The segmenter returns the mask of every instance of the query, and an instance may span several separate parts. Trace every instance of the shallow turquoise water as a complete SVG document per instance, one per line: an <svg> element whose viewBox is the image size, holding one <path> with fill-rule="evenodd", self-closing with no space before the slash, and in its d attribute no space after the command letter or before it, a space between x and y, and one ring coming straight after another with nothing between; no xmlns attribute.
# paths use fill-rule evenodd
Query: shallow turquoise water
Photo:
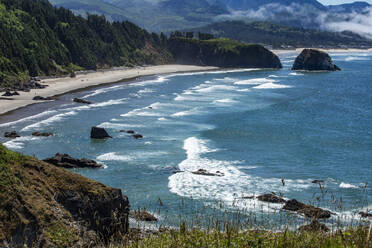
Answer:
<svg viewBox="0 0 372 248"><path fill-rule="evenodd" d="M165 223L175 224L183 199L187 202L182 208L186 216L194 214L203 206L210 208L223 205L223 209L232 212L236 209L273 215L281 205L269 205L241 197L273 192L331 209L340 217L346 218L368 207L372 199L370 184L363 190L366 182L372 183L372 53L357 53L353 54L332 54L333 58L342 71L331 73L296 73L288 70L296 56L288 55L281 57L285 69L279 70L237 70L221 72L193 73L166 75L141 79L130 84L122 83L63 96L58 102L40 105L44 111L36 116L32 113L37 107L33 106L20 111L23 119L6 124L8 117L3 117L0 132L19 129L22 137L11 141L1 139L11 149L42 158L51 156L58 152L67 153L75 157L84 157L97 160L106 165L105 169L95 170L83 169L76 172L114 187L122 188L124 194L128 195L133 208L144 207L157 214ZM95 125L105 127L114 138L103 142L91 141L89 137L90 128ZM224 173L224 177L210 177L194 175L189 173L199 169ZM145 136L143 140L136 140L124 133L120 133L120 129L133 130ZM36 138L31 136L32 131L43 131L56 133L52 138ZM96 103L92 105L81 105L70 102L73 97L81 97ZM326 193L321 195L318 185L311 183L316 179L325 181ZM178 169L185 172L175 174ZM342 208L335 207L341 202ZM286 180L283 187L281 179ZM159 197L163 204L159 204Z"/></svg>

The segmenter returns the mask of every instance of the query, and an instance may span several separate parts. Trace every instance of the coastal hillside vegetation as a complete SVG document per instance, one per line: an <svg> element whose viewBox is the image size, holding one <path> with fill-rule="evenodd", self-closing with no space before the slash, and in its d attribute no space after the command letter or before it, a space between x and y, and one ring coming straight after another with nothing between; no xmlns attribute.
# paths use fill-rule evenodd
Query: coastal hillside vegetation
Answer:
<svg viewBox="0 0 372 248"><path fill-rule="evenodd" d="M32 157L13 152L0 145L0 247L79 247L83 244L93 244L96 240L102 241L110 238L120 232L126 233L128 229L128 220L129 206L128 199L122 195L120 190L111 188L68 171L61 169Z"/></svg>
<svg viewBox="0 0 372 248"><path fill-rule="evenodd" d="M227 39L210 39L214 36L200 32L198 39L187 36L173 36L169 38L163 34L150 33L130 22L110 22L103 16L87 14L86 18L74 15L70 10L54 7L46 0L0 0L0 88L5 89L14 85L21 85L31 77L40 76L65 75L78 70L92 70L122 66L148 65L167 64L176 62L184 64L216 66L225 67L245 67L278 68L282 67L278 57L260 45L249 45Z"/></svg>
<svg viewBox="0 0 372 248"><path fill-rule="evenodd" d="M223 67L235 67L258 68L282 68L281 62L277 56L267 49L260 45L243 43L224 38L216 39L212 37L205 39L200 39L200 36L209 36L205 34L199 34L199 39L194 38L188 33L183 34L180 33L172 35L168 42L168 48L173 55L177 63L186 64L209 65Z"/></svg>
<svg viewBox="0 0 372 248"><path fill-rule="evenodd" d="M76 16L67 9L53 7L47 0L36 0L32 1L22 0L0 0L0 82L12 82L12 80L27 80L27 76L50 75L56 75L79 69L90 69L105 68L115 66L130 66L138 64L162 64L170 61L170 55L162 48L160 37L155 34L151 34L130 22L117 22L111 23L106 20L104 16L88 15L86 19L80 16Z"/></svg>

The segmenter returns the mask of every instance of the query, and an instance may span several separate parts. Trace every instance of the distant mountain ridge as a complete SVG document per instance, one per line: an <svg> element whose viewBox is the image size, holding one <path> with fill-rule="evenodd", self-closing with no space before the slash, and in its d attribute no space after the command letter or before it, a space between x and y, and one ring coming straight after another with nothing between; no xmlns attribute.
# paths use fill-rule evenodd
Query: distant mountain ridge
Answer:
<svg viewBox="0 0 372 248"><path fill-rule="evenodd" d="M51 0L52 4L70 9L76 13L84 15L86 11L98 14L103 14L111 21L117 21L129 20L148 30L157 32L199 27L225 20L250 20L271 21L279 24L307 28L320 28L323 26L319 22L320 17L326 16L325 21L347 21L348 17L342 16L339 14L364 13L371 5L365 2L357 2L350 4L334 5L326 6L316 0L187 0L189 1L181 0Z"/></svg>

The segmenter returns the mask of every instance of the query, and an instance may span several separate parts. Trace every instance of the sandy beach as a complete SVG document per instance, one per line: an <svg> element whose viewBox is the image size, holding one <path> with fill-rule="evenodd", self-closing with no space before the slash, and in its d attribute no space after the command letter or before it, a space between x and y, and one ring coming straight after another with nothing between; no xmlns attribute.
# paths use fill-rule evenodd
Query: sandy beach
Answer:
<svg viewBox="0 0 372 248"><path fill-rule="evenodd" d="M368 52L372 52L372 48L368 49L356 49L352 48L348 49L331 49L317 48L313 48L316 49L321 50L326 52L329 53L349 53ZM270 50L277 55L292 53L300 53L303 49L307 49L305 48L298 48L294 49L288 50L281 49L283 50Z"/></svg>
<svg viewBox="0 0 372 248"><path fill-rule="evenodd" d="M43 84L50 85L44 89L34 89L29 92L19 92L20 96L4 97L0 100L0 115L26 106L40 102L32 100L34 96L50 97L60 95L72 91L89 87L105 84L117 82L128 79L132 79L137 77L171 73L183 72L204 71L219 69L216 67L208 67L185 65L161 65L155 66L141 67L111 70L86 73L87 74L79 74L74 78L69 77L57 78L53 78L42 80Z"/></svg>

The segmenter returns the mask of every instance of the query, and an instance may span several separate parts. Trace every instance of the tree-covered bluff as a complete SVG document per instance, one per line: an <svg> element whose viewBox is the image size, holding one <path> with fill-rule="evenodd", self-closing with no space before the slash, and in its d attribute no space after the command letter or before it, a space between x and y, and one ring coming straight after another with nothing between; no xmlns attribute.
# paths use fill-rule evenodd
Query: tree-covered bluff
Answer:
<svg viewBox="0 0 372 248"><path fill-rule="evenodd" d="M15 80L26 80L28 76L45 75L56 75L79 69L90 69L105 68L115 66L145 64L163 64L170 61L171 57L162 46L158 35L150 33L129 22L109 22L102 16L88 15L86 19L80 16L76 16L70 11L63 8L55 8L46 0L27 1L23 0L0 0L0 82L11 82Z"/></svg>
<svg viewBox="0 0 372 248"><path fill-rule="evenodd" d="M246 67L281 68L280 62L276 55L259 45L250 45L226 39L219 39L207 40L202 37L198 39L187 37L173 37L169 38L163 34L150 33L130 22L108 22L104 16L87 14L86 18L74 15L70 10L54 7L46 0L0 0L0 88L22 83L34 76L64 75L77 70L93 70L118 66L151 65L175 63L228 67Z"/></svg>
<svg viewBox="0 0 372 248"><path fill-rule="evenodd" d="M282 68L281 62L277 56L267 49L260 45L243 43L228 39L216 39L200 40L192 38L180 37L171 37L168 42L168 48L173 55L177 63L184 64L206 65L222 67L234 67L257 68Z"/></svg>

